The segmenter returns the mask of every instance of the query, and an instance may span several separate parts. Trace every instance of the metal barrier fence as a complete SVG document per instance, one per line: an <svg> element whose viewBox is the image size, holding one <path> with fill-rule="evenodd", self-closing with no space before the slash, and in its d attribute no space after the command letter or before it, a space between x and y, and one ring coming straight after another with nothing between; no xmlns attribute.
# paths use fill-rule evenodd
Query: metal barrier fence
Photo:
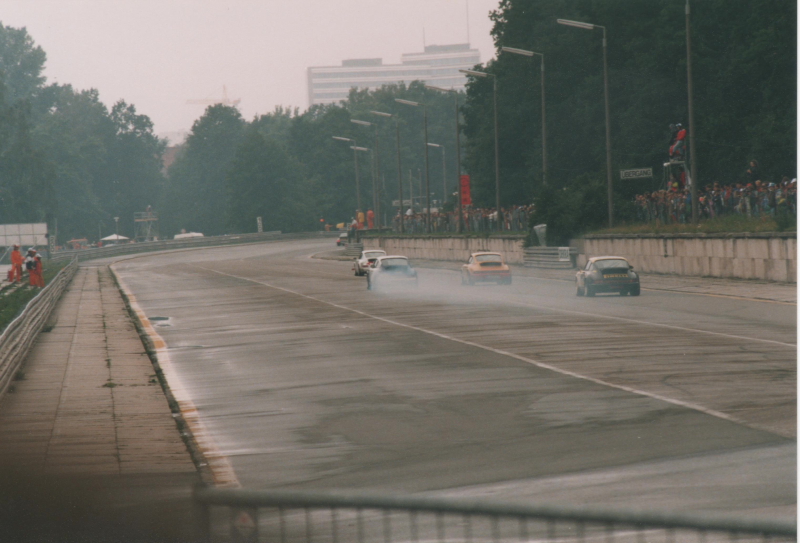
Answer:
<svg viewBox="0 0 800 543"><path fill-rule="evenodd" d="M727 543L796 541L796 523L788 522L722 517L530 505L459 499L300 492L260 491L198 487L194 495L195 502L203 509L205 541L305 543L340 542L375 543L412 542L478 542L629 543Z"/></svg>
<svg viewBox="0 0 800 543"><path fill-rule="evenodd" d="M571 247L527 247L523 249L524 267L556 269L571 269L575 267L575 261L577 257L577 248Z"/></svg>
<svg viewBox="0 0 800 543"><path fill-rule="evenodd" d="M86 260L158 251L202 247L218 246L234 244L250 243L273 240L288 237L279 231L270 232L206 237L180 240L170 240L134 243L125 244L99 248L60 251L52 254L50 260L59 261L76 257L82 260ZM290 236L306 237L322 235L318 232L304 234L290 234Z"/></svg>
<svg viewBox="0 0 800 543"><path fill-rule="evenodd" d="M77 269L77 259L72 259L40 293L29 302L19 316L8 325L0 336L0 398L9 387L27 354L38 333L42 330L55 305L73 277Z"/></svg>

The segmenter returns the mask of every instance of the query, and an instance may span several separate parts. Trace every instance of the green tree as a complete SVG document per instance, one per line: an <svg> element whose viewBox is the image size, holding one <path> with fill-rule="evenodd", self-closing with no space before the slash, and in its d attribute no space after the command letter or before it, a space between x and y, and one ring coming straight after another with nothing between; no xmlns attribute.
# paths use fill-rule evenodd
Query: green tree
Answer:
<svg viewBox="0 0 800 543"><path fill-rule="evenodd" d="M109 147L106 182L99 193L104 209L121 218L120 222L127 232L134 232L133 216L135 212L142 212L150 205L157 205L164 183L161 159L167 144L154 135L152 122L146 115L138 114L135 107L119 100L112 108L109 115L115 129L114 137Z"/></svg>
<svg viewBox="0 0 800 543"><path fill-rule="evenodd" d="M226 180L227 194L227 222L229 227L238 232L253 232L256 227L256 217L262 217L264 230L297 231L314 229L315 219L307 205L309 192L302 166L289 155L284 144L275 139L262 135L255 123L248 128L247 133L237 151Z"/></svg>
<svg viewBox="0 0 800 543"><path fill-rule="evenodd" d="M651 166L658 175L667 155L670 122L687 124L686 41L683 2L668 0L641 1L637 0L503 0L492 15L494 44L542 52L546 59L548 182L558 188L570 186L577 177L589 176L592 183L605 181L605 126L601 30L583 30L555 24L557 18L580 20L607 27L612 153L616 198L628 199L642 187L618 182L618 169ZM695 126L698 174L701 183L738 181L749 159L759 159L765 179L776 180L796 172L796 4L763 0L707 1L692 3L692 28ZM541 122L538 60L502 53L482 68L497 75L500 135L501 195L503 204L519 203L541 190ZM494 163L491 80L478 78L468 85L465 119L466 149L465 165L473 177L476 197L482 205L493 202ZM617 219L624 219L624 206L614 206L620 213Z"/></svg>
<svg viewBox="0 0 800 543"><path fill-rule="evenodd" d="M47 56L40 46L35 45L33 40L25 28L15 28L7 27L0 23L0 70L6 90L4 96L6 103L11 104L24 99L29 99L40 90L44 83L45 78L42 74Z"/></svg>
<svg viewBox="0 0 800 543"><path fill-rule="evenodd" d="M242 138L246 124L237 109L219 104L209 107L201 118L196 121L182 151L170 169L164 199L159 207L162 211L161 220L165 235L183 230L202 232L207 235L217 235L226 233L225 201L226 197L225 181L237 148Z"/></svg>
<svg viewBox="0 0 800 543"><path fill-rule="evenodd" d="M59 237L62 242L73 237L91 237L101 222L108 224L112 215L103 205L108 179L108 148L115 135L115 128L106 108L100 101L96 90L76 92L69 86L58 87L57 95L50 114L41 118L33 130L35 144L53 165L55 176L53 183L55 196L58 203L58 223Z"/></svg>

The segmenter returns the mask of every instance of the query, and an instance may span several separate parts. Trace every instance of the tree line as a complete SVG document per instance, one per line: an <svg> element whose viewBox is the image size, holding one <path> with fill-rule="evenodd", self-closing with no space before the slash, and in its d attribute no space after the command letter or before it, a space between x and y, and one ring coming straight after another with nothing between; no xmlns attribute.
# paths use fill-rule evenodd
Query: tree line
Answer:
<svg viewBox="0 0 800 543"><path fill-rule="evenodd" d="M300 231L351 220L357 209L353 149L333 136L349 138L370 152L358 152L361 208L371 208L376 197L386 219L391 220L398 197L397 128L400 142L400 173L405 199L423 194L426 173L422 109L395 102L398 98L426 104L429 141L445 148L428 147L428 176L433 198L451 207L456 186L455 95L426 88L423 84L389 85L374 91L352 90L347 101L334 105L314 105L305 111L283 108L246 120L235 107L211 105L196 122L168 172L161 171L166 142L155 135L149 118L124 101L105 107L95 90L79 91L68 85L47 84L42 74L46 56L25 30L0 26L0 211L3 223L47 221L53 230L57 221L60 240L113 232L113 217L120 217L120 233L133 234L133 213L151 205L159 212L162 236L193 229L207 235L256 231L256 217L262 217L265 230ZM548 223L563 237L601 226L606 222L605 129L601 32L557 25L558 18L589 22L607 28L612 155L615 189L615 223L633 218L633 194L654 188L653 181L619 181L619 169L652 167L657 177L666 158L670 123L687 123L685 0L502 0L492 15L495 58L475 68L497 76L501 205L537 203L535 221ZM696 164L700 184L736 182L752 159L758 160L766 181L796 176L796 3L774 0L692 1L692 28ZM475 205L491 207L495 198L493 95L491 79L472 78L459 99L463 171L471 176ZM548 184L542 180L540 60L499 52L503 46L542 52L546 63ZM374 180L373 157L377 144L380 168ZM353 119L375 123L369 127L352 123ZM376 116L373 111L389 112L394 118Z"/></svg>
<svg viewBox="0 0 800 543"><path fill-rule="evenodd" d="M46 55L24 28L18 29L0 24L0 220L1 224L47 222L51 233L58 231L60 242L76 237L96 238L101 232L107 235L115 232L114 216L120 218L119 230L133 232L133 212L144 210L161 190L164 180L161 170L161 157L166 144L154 135L152 122L132 105L120 100L109 108L101 102L97 90L76 90L71 85L47 84L43 73Z"/></svg>

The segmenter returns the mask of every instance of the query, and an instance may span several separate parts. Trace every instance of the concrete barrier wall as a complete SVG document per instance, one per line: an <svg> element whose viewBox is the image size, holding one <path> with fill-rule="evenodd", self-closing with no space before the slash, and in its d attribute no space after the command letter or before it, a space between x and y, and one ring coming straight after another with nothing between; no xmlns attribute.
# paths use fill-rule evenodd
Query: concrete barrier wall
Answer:
<svg viewBox="0 0 800 543"><path fill-rule="evenodd" d="M577 263L582 267L589 257L607 255L624 256L639 270L644 272L728 278L755 279L783 282L796 282L797 270L797 239L794 233L744 233L738 234L657 235L653 234L625 235L597 235L585 236L582 241L582 250Z"/></svg>
<svg viewBox="0 0 800 543"><path fill-rule="evenodd" d="M518 236L481 238L451 237L412 237L366 237L362 239L365 249L370 248L383 249L389 254L395 254L404 255L410 258L467 262L471 253L483 251L498 252L503 253L507 262L517 264L523 264L523 244L524 238Z"/></svg>

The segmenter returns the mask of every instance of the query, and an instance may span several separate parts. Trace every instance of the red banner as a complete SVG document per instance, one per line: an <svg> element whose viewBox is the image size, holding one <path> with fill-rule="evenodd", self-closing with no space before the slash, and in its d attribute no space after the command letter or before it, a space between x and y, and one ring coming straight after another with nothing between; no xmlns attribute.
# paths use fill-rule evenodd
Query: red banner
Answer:
<svg viewBox="0 0 800 543"><path fill-rule="evenodd" d="M461 175L460 182L460 193L461 203L463 206L467 206L472 205L471 195L470 180L469 175Z"/></svg>

